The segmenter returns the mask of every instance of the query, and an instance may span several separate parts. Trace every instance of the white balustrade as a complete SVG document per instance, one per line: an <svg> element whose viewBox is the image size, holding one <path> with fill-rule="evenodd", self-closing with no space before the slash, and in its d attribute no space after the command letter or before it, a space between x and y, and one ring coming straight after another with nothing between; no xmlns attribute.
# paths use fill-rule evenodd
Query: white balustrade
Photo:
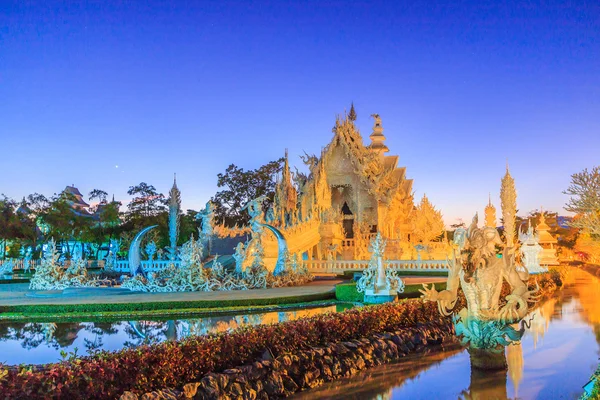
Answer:
<svg viewBox="0 0 600 400"><path fill-rule="evenodd" d="M5 264L13 263L13 270L24 270L24 263L25 263L23 259L6 259L4 260L0 260L0 269ZM103 268L105 261L103 260L87 260L87 268ZM34 270L41 264L42 260L40 258L35 260L30 260L29 264L29 268Z"/></svg>
<svg viewBox="0 0 600 400"><path fill-rule="evenodd" d="M314 274L322 273L337 274L341 274L347 271L359 271L367 268L369 261L365 260L304 260L304 264L309 271ZM421 271L433 271L448 272L448 264L446 260L385 260L386 267L393 270L402 271L414 272Z"/></svg>
<svg viewBox="0 0 600 400"><path fill-rule="evenodd" d="M142 270L146 272L157 272L167 268L168 266L172 264L179 268L181 261L159 260L155 260L151 261L149 260L145 260L141 262ZM129 263L127 260L121 260L117 261L114 270L118 272L130 272Z"/></svg>

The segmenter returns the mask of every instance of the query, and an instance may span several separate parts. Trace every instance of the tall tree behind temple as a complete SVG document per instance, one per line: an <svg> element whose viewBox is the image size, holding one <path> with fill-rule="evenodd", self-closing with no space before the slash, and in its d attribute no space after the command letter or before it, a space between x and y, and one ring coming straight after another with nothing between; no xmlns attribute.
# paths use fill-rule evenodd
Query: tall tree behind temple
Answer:
<svg viewBox="0 0 600 400"><path fill-rule="evenodd" d="M127 206L127 220L130 221L149 219L158 215L166 210L163 194L158 192L155 187L144 182L141 182L140 184L130 187L127 193L134 197Z"/></svg>
<svg viewBox="0 0 600 400"><path fill-rule="evenodd" d="M596 166L590 172L585 168L582 172L576 173L571 176L571 183L568 189L562 193L572 196L564 209L577 214L577 218L572 221L571 225L578 228L581 228L594 237L600 238L600 167Z"/></svg>
<svg viewBox="0 0 600 400"><path fill-rule="evenodd" d="M282 169L284 162L284 157L274 161L272 161L256 169L247 171L232 164L228 167L224 173L219 173L217 183L218 187L224 189L216 193L214 197L211 199L215 206L215 223L219 224L224 222L227 226L244 225L250 221L247 213L241 211L244 205L249 201L263 195L267 196L264 206L265 210L271 205L275 194L276 176Z"/></svg>

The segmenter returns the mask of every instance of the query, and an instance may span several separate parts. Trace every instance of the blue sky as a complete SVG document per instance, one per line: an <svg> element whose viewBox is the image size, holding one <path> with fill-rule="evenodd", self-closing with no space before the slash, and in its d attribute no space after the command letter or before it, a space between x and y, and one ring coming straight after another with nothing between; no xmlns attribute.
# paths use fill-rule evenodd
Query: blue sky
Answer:
<svg viewBox="0 0 600 400"><path fill-rule="evenodd" d="M560 211L567 198L560 193L568 186L570 174L600 164L600 6L595 2L463 2L166 2L144 1L118 2L11 2L0 3L0 192L15 198L37 191L49 195L73 183L84 193L98 187L125 201L127 188L144 180L167 194L176 171L184 207L199 209L216 190L216 175L232 163L250 169L281 156L288 147L292 163L299 165L302 152L316 153L329 142L336 114L343 113L354 100L363 137L371 133L371 113L380 113L391 154L398 154L418 198L425 192L450 223L483 210L490 192L497 207L500 182L507 160L517 184L519 209L524 212L540 207Z"/></svg>

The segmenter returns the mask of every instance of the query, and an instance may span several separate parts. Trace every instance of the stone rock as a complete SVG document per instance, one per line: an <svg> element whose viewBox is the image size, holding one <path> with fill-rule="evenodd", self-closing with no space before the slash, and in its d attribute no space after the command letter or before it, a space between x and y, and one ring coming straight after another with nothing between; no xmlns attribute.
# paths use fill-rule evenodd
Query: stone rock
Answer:
<svg viewBox="0 0 600 400"><path fill-rule="evenodd" d="M129 391L125 391L119 398L119 400L137 400L139 399L138 395L134 393Z"/></svg>
<svg viewBox="0 0 600 400"><path fill-rule="evenodd" d="M254 389L250 388L246 388L244 392L243 399L246 400L256 400L257 398L257 393Z"/></svg>
<svg viewBox="0 0 600 400"><path fill-rule="evenodd" d="M333 379L333 374L329 365L325 364L324 364L321 369L321 376L327 381L329 381Z"/></svg>
<svg viewBox="0 0 600 400"><path fill-rule="evenodd" d="M347 348L341 343L337 343L334 348L334 353L339 355L341 354L345 354L349 352L348 348Z"/></svg>
<svg viewBox="0 0 600 400"><path fill-rule="evenodd" d="M297 390L298 392L299 387L295 381L289 376L287 375L283 375L281 376L283 385L286 392L287 393L291 394L296 392Z"/></svg>
<svg viewBox="0 0 600 400"><path fill-rule="evenodd" d="M236 398L243 397L244 391L242 387L239 383L235 382L231 384L230 384L228 388L228 393L231 397Z"/></svg>
<svg viewBox="0 0 600 400"><path fill-rule="evenodd" d="M291 357L288 355L283 355L281 358L281 362L284 367L286 367L286 368L291 366L293 362Z"/></svg>
<svg viewBox="0 0 600 400"><path fill-rule="evenodd" d="M201 383L197 382L195 383L190 383L183 386L183 394L185 399L193 399L196 394Z"/></svg>
<svg viewBox="0 0 600 400"><path fill-rule="evenodd" d="M233 368L231 369L227 369L223 371L224 374L233 375L242 373L241 369Z"/></svg>
<svg viewBox="0 0 600 400"><path fill-rule="evenodd" d="M164 390L155 391L143 394L140 398L140 400L177 400L179 396L179 394L172 390L166 389Z"/></svg>
<svg viewBox="0 0 600 400"><path fill-rule="evenodd" d="M263 359L261 360L273 360L274 358L272 353L270 349L267 348L263 353L261 358Z"/></svg>
<svg viewBox="0 0 600 400"><path fill-rule="evenodd" d="M281 376L278 372L273 372L265 378L264 385L264 389L267 394L271 397L282 395L284 392L284 388Z"/></svg>
<svg viewBox="0 0 600 400"><path fill-rule="evenodd" d="M218 398L221 393L217 377L211 373L203 377L200 382L200 386L205 394L209 397Z"/></svg>

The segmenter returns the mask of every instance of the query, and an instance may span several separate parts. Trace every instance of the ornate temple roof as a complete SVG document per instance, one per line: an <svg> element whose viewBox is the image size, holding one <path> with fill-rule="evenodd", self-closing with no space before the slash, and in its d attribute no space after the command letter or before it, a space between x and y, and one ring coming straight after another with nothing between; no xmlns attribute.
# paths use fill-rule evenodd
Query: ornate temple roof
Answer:
<svg viewBox="0 0 600 400"><path fill-rule="evenodd" d="M378 201L389 203L398 190L410 195L412 188L413 179L406 179L406 168L397 166L399 159L397 155L388 156L383 154L390 150L382 143L385 139L382 133L382 129L380 116L374 113L375 122L374 131L371 136L372 142L368 147L364 145L362 137L353 122L347 116L343 119L338 118L333 131L335 136L325 149L324 156L332 152L334 148L341 147L354 167L354 171L365 185L370 193L376 197Z"/></svg>
<svg viewBox="0 0 600 400"><path fill-rule="evenodd" d="M62 192L71 195L74 199L70 201L71 206L75 207L76 208L86 208L90 205L83 200L83 196L79 190L76 187L72 186L66 186L66 188Z"/></svg>

